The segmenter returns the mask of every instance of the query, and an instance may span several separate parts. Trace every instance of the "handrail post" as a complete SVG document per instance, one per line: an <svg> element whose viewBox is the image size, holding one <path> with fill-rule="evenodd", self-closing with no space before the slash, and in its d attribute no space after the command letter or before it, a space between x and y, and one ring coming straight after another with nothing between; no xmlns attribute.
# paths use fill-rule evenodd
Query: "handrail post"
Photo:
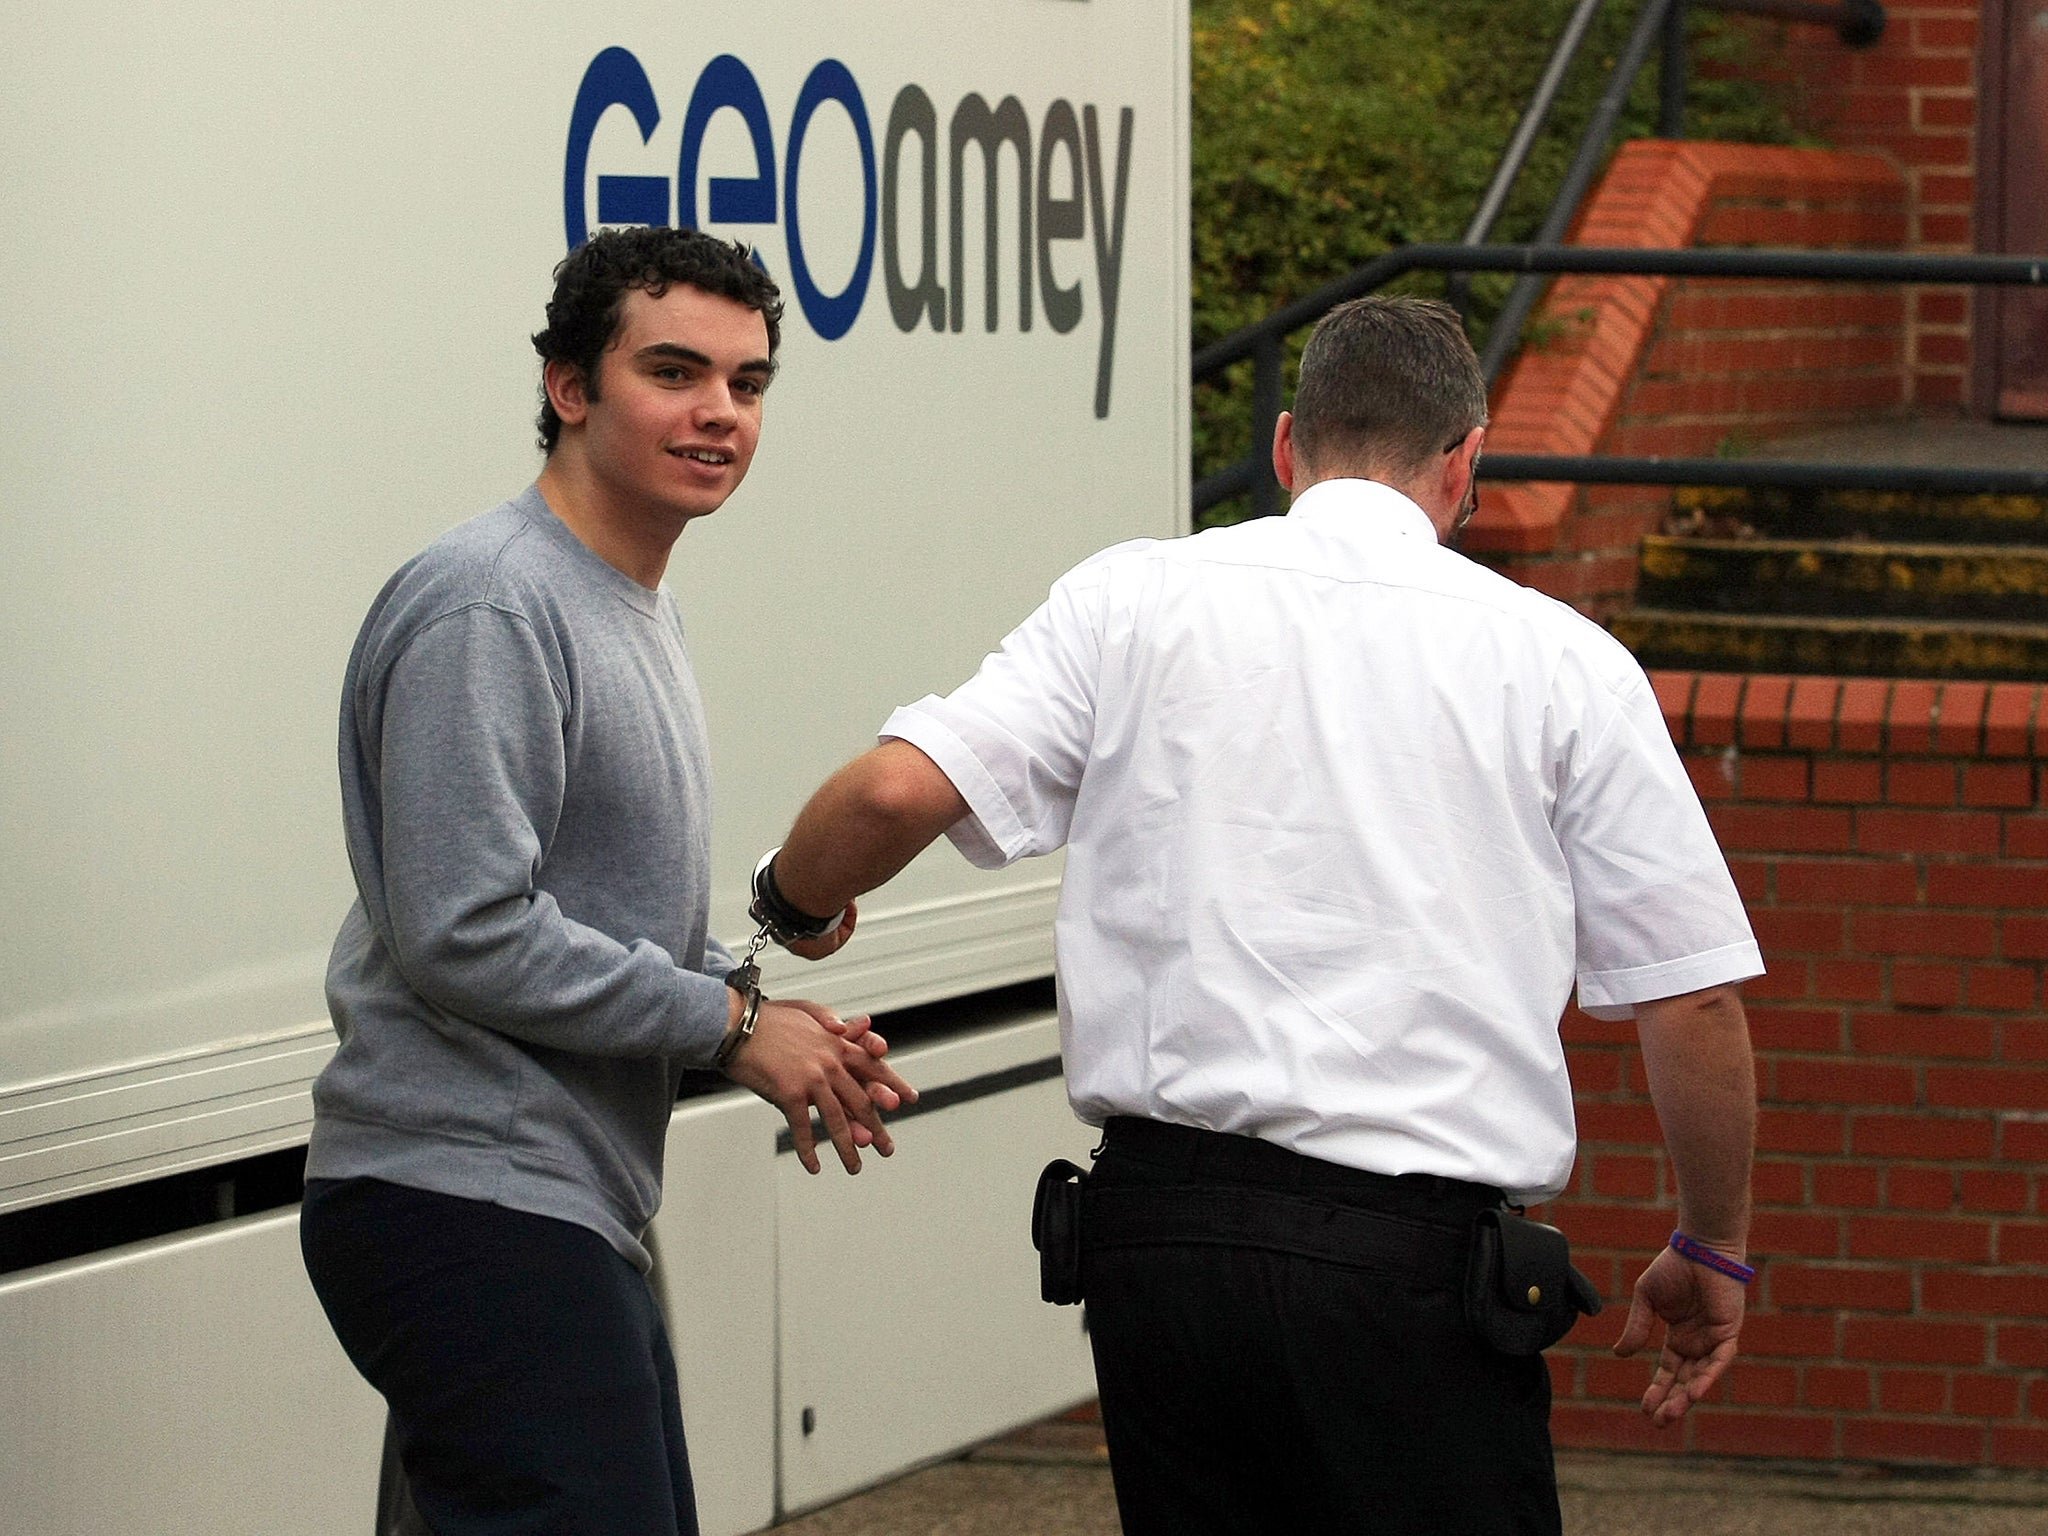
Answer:
<svg viewBox="0 0 2048 1536"><path fill-rule="evenodd" d="M1838 36L1845 45L1854 48L1865 48L1873 46L1883 38L1887 23L1887 15L1880 0L1846 0L1844 17L1838 29Z"/></svg>
<svg viewBox="0 0 2048 1536"><path fill-rule="evenodd" d="M1274 437L1281 408L1281 336L1270 330L1260 337L1254 356L1253 418L1254 434L1250 455L1255 461L1267 451ZM1253 516L1271 516L1281 511L1281 486L1270 468L1260 467L1255 473L1252 491Z"/></svg>
<svg viewBox="0 0 2048 1536"><path fill-rule="evenodd" d="M1660 100L1658 133L1661 138L1675 140L1684 138L1687 63L1686 56L1688 8L1687 0L1670 0L1665 16L1660 65Z"/></svg>
<svg viewBox="0 0 2048 1536"><path fill-rule="evenodd" d="M1840 3L1822 3L1818 0L1692 0L1713 9L1769 17L1802 24L1835 26L1840 42L1851 48L1868 48L1882 39L1888 20L1881 0L1844 0Z"/></svg>

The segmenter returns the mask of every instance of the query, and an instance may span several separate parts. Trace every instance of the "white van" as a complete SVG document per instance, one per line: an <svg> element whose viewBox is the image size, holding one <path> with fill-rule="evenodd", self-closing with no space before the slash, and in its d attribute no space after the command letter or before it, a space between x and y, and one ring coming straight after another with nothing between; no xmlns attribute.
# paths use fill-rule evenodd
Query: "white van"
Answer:
<svg viewBox="0 0 2048 1536"><path fill-rule="evenodd" d="M536 473L534 331L560 255L599 223L690 223L749 242L790 303L762 449L742 493L683 539L670 571L705 693L717 770L716 905L724 938L744 939L744 877L819 779L867 744L893 705L958 683L1064 568L1111 541L1188 527L1187 13L1169 0L808 0L721 9L642 3L305 6L52 1L14 13L0 60L2 337L11 385L0 494L0 1533L365 1533L371 1526L382 1406L340 1358L299 1267L291 1189L309 1120L308 1085L332 1049L321 986L327 948L353 893L340 834L334 748L341 673L359 620L388 573L447 527L519 490ZM868 904L854 946L823 967L770 969L769 987L891 1014L903 1071L928 1092L891 1162L810 1181L776 1146L776 1112L711 1080L676 1112L660 1238L706 1532L745 1532L1091 1393L1077 1313L1040 1305L1026 1221L1036 1167L1091 1144L1061 1095L1048 983L1056 863L978 875L941 844ZM850 1287L892 1346L848 1354L833 1323Z"/></svg>

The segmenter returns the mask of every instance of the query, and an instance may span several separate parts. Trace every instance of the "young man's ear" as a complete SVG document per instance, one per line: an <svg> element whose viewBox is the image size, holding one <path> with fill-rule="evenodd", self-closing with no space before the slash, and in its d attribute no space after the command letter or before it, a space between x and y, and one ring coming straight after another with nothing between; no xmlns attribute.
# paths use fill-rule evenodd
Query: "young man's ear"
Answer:
<svg viewBox="0 0 2048 1536"><path fill-rule="evenodd" d="M565 426L580 425L588 415L589 397L584 370L564 361L550 358L544 365L543 380L549 401Z"/></svg>

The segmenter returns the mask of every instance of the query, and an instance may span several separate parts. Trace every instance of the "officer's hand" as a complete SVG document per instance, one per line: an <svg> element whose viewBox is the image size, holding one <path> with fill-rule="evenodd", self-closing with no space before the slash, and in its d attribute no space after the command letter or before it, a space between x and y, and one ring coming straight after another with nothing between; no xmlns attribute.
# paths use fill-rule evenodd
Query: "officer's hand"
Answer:
<svg viewBox="0 0 2048 1536"><path fill-rule="evenodd" d="M726 1064L726 1075L781 1110L790 1126L794 1147L808 1172L821 1171L811 1113L815 1109L849 1174L860 1171L859 1148L871 1145L884 1157L893 1153L893 1144L879 1113L915 1100L916 1092L882 1061L888 1043L869 1028L866 1018L843 1022L829 1009L811 1002L763 1000L754 1034Z"/></svg>
<svg viewBox="0 0 2048 1536"><path fill-rule="evenodd" d="M1686 1259L1668 1248L1660 1253L1636 1283L1626 1324L1613 1352L1618 1356L1630 1356L1650 1339L1653 1315L1666 1323L1666 1335L1652 1381L1642 1400L1642 1411L1660 1428L1676 1423L1713 1388L1734 1358L1746 1300L1745 1287L1738 1281Z"/></svg>
<svg viewBox="0 0 2048 1536"><path fill-rule="evenodd" d="M844 946L852 937L857 919L856 903L848 902L838 927L816 938L789 942L782 946L792 953L807 960L819 960L831 955Z"/></svg>

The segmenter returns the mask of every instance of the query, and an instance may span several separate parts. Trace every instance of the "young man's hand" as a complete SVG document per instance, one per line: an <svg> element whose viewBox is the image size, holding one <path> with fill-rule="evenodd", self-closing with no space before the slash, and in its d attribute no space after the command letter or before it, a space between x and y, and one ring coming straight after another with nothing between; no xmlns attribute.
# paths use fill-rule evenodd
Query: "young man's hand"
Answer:
<svg viewBox="0 0 2048 1536"><path fill-rule="evenodd" d="M849 1174L860 1171L859 1148L870 1145L884 1157L893 1154L893 1143L879 1113L915 1101L918 1093L883 1061L889 1046L864 1017L845 1022L823 1005L804 1001L762 1000L754 1034L726 1064L726 1075L781 1110L788 1122L796 1152L808 1173L821 1171L811 1113L815 1109Z"/></svg>

